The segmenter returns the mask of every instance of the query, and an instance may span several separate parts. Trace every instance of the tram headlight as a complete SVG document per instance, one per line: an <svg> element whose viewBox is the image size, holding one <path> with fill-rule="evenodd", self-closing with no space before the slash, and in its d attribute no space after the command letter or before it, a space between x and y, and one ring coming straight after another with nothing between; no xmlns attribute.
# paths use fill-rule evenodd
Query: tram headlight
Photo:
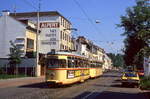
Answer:
<svg viewBox="0 0 150 99"><path fill-rule="evenodd" d="M55 75L56 74L52 72L52 73L49 74L51 79L53 79Z"/></svg>

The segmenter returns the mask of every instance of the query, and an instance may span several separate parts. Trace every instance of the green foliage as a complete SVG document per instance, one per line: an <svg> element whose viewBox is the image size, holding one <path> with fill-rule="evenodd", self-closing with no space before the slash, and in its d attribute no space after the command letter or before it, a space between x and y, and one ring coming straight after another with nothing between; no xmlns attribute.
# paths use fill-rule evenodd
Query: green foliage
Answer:
<svg viewBox="0 0 150 99"><path fill-rule="evenodd" d="M16 78L27 77L26 75L11 75L5 74L1 74L0 77L0 79L7 79Z"/></svg>
<svg viewBox="0 0 150 99"><path fill-rule="evenodd" d="M121 16L121 23L118 25L116 26L121 27L125 30L124 31L123 36L126 36L126 39L124 40L125 48L124 52L125 54L124 58L126 66L127 65L132 65L141 66L143 62L143 57L144 55L148 55L148 51L144 51L148 48L149 49L148 45L150 44L149 42L150 36L150 8L148 2L148 1L143 0L139 0L136 2L136 6L130 7L132 8L127 8L125 16Z"/></svg>
<svg viewBox="0 0 150 99"><path fill-rule="evenodd" d="M117 67L121 67L125 65L124 64L123 55L119 54L116 55L112 53L108 53L107 55L111 58L113 65L113 66Z"/></svg>
<svg viewBox="0 0 150 99"><path fill-rule="evenodd" d="M140 83L140 87L141 89L150 90L150 77L145 77L141 79Z"/></svg>
<svg viewBox="0 0 150 99"><path fill-rule="evenodd" d="M20 64L21 62L21 52L19 48L18 49L16 45L14 45L14 44L11 40L10 42L11 46L10 50L10 54L7 56L9 56L10 64Z"/></svg>
<svg viewBox="0 0 150 99"><path fill-rule="evenodd" d="M21 55L22 55L20 50L11 40L10 42L11 45L10 50L10 54L8 55L9 57L9 63L11 68L13 68L13 71L17 76L18 72L18 66L21 62Z"/></svg>

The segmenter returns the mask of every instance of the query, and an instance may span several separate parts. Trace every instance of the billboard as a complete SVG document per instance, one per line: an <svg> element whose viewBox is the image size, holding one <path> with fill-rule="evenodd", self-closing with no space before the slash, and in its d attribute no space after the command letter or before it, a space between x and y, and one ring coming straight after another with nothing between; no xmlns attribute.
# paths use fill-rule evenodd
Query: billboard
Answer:
<svg viewBox="0 0 150 99"><path fill-rule="evenodd" d="M51 51L51 49L53 49L58 50L59 48L59 42L58 44L59 38L59 22L41 22L40 25L40 31L41 29L40 38L40 48L39 49L40 53L44 53L45 54Z"/></svg>

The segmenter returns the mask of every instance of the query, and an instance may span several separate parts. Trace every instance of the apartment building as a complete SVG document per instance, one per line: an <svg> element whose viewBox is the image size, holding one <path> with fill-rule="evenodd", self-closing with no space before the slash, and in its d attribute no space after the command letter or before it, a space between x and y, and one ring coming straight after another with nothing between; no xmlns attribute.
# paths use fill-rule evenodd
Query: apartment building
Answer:
<svg viewBox="0 0 150 99"><path fill-rule="evenodd" d="M6 71L7 69L7 73L12 74L14 68L11 68L9 62L8 57L9 59L10 49L12 46L11 47L10 41L14 43L21 51L22 62L21 63L18 69L18 72L22 74L26 72L26 74L30 75L34 75L35 69L35 54L34 54L36 51L36 31L35 24L28 20L17 20L13 17L11 17L9 11L7 11L7 10L2 12L2 16L0 16L0 36L0 65L1 69L3 67Z"/></svg>
<svg viewBox="0 0 150 99"><path fill-rule="evenodd" d="M10 41L12 41L22 52L22 57L26 57L25 56L30 53L34 53L36 50L36 32L35 25L31 22L29 20L25 20L19 21L14 18L10 16L9 17L9 13L8 11L4 11L3 10L2 15L0 18L0 31L1 29L0 33L1 37L0 35L0 58L8 58L8 54L10 54L10 46L11 48Z"/></svg>
<svg viewBox="0 0 150 99"><path fill-rule="evenodd" d="M72 49L71 30L71 23L64 17L59 13L56 11L49 11L47 12L40 12L39 15L40 31L41 31L39 35L39 52L43 54L46 54L52 50L59 51L72 50L73 48ZM11 13L10 15L18 20L25 20L27 19L36 24L37 24L37 12L26 12L24 13Z"/></svg>

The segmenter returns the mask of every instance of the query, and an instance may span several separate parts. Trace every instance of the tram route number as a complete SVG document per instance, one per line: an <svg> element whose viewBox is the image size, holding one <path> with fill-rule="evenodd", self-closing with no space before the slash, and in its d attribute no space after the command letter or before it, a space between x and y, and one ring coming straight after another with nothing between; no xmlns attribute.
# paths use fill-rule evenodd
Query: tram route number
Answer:
<svg viewBox="0 0 150 99"><path fill-rule="evenodd" d="M81 76L89 75L89 70L88 69L86 70L68 70L67 73L67 78L73 78Z"/></svg>

